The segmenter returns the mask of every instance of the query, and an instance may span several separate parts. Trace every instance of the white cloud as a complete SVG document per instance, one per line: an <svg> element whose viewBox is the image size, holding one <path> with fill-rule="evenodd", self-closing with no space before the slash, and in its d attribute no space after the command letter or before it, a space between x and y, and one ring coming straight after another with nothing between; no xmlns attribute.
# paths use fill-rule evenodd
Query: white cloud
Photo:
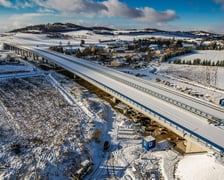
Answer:
<svg viewBox="0 0 224 180"><path fill-rule="evenodd" d="M0 6L9 7L13 6L12 5L12 3L10 1L6 0L0 0Z"/></svg>
<svg viewBox="0 0 224 180"><path fill-rule="evenodd" d="M144 15L145 16L138 18L142 21L147 22L155 22L162 23L170 21L178 18L178 16L177 16L175 11L171 10L167 10L163 12L159 12L152 8L147 7L142 10Z"/></svg>
<svg viewBox="0 0 224 180"><path fill-rule="evenodd" d="M220 3L221 4L223 9L224 9L224 0L215 0L216 3Z"/></svg>
<svg viewBox="0 0 224 180"><path fill-rule="evenodd" d="M36 3L40 6L49 8L60 11L65 12L81 13L83 12L90 13L94 12L96 13L99 11L108 9L106 7L101 3L94 2L90 0L63 0L63 2L60 0L45 0L47 1L39 0L35 0Z"/></svg>
<svg viewBox="0 0 224 180"><path fill-rule="evenodd" d="M149 7L141 8L133 8L124 3L122 3L117 0L110 0L103 2L105 6L106 6L108 10L103 12L105 13L104 14L111 17L116 17L116 16L130 19L134 19L146 22L160 23L167 22L173 20L177 18L176 12L172 10L167 10L163 12L156 11L155 9Z"/></svg>
<svg viewBox="0 0 224 180"><path fill-rule="evenodd" d="M13 8L19 9L20 8L27 8L34 7L35 3L31 0L15 0L15 1L14 3L9 1L10 0L0 0L0 6L8 7Z"/></svg>
<svg viewBox="0 0 224 180"><path fill-rule="evenodd" d="M34 3L30 0L16 0L14 7L17 8L29 8L34 6Z"/></svg>
<svg viewBox="0 0 224 180"><path fill-rule="evenodd" d="M38 13L53 13L54 11L52 9L44 8L39 8L38 11Z"/></svg>
<svg viewBox="0 0 224 180"><path fill-rule="evenodd" d="M118 16L126 18L134 18L141 17L143 16L142 11L136 8L132 8L127 5L127 4L120 2L117 0L107 0L109 1L104 1L103 3L107 8L107 9L105 12L104 10L104 14L110 17Z"/></svg>
<svg viewBox="0 0 224 180"><path fill-rule="evenodd" d="M122 2L119 0L106 0L97 2L93 0L34 0L17 0L12 4L8 1L4 0L0 0L0 6L4 1L5 6L10 6L16 8L23 8L38 7L36 13L18 14L12 15L9 17L7 17L8 21L5 21L6 17L0 16L0 22L1 30L11 30L17 28L23 27L28 25L37 24L60 21L65 22L77 20L83 17L89 17L84 20L90 22L88 23L93 23L92 17L101 17L98 19L94 20L94 23L98 23L108 25L112 23L112 25L118 24L117 27L122 26L128 27L128 24L119 23L115 20L109 18L107 23L103 17L112 17L125 18L127 22L131 24L131 25L142 24L147 27L147 23L154 25L164 24L177 18L176 12L172 10L168 10L161 12L149 7L140 8L132 7L127 4ZM139 23L136 22L139 21Z"/></svg>
<svg viewBox="0 0 224 180"><path fill-rule="evenodd" d="M129 5L119 1L120 0L107 0L100 2L96 2L92 0L64 0L62 4L62 0L34 0L35 3L44 8L56 10L62 13L63 14L67 14L74 15L81 14L87 17L96 17L94 16L103 17L103 16L110 17L119 17L129 19L135 19L141 21L150 22L154 22L158 23L171 21L177 18L176 12L172 10L167 10L163 12L156 11L155 9L148 7L142 8L138 8L130 7Z"/></svg>

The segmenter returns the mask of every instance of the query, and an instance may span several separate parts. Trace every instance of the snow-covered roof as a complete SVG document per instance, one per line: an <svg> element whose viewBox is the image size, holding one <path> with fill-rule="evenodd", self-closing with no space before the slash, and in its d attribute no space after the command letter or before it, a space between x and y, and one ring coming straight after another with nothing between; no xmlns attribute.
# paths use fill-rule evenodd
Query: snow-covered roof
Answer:
<svg viewBox="0 0 224 180"><path fill-rule="evenodd" d="M155 141L155 138L151 136L148 136L144 137L145 140L149 142L151 141Z"/></svg>
<svg viewBox="0 0 224 180"><path fill-rule="evenodd" d="M152 44L148 46L151 47L149 48L156 50L158 50L159 49L157 44Z"/></svg>

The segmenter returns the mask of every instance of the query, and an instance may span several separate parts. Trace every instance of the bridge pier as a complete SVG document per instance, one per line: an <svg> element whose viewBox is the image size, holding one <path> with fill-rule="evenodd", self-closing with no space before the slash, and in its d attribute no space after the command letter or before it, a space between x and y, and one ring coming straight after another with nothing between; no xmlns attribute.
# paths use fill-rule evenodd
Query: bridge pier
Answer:
<svg viewBox="0 0 224 180"><path fill-rule="evenodd" d="M21 55L21 51L22 50L18 49L18 55Z"/></svg>
<svg viewBox="0 0 224 180"><path fill-rule="evenodd" d="M119 100L115 97L113 97L112 100L112 102L116 104L116 102L117 104Z"/></svg>
<svg viewBox="0 0 224 180"><path fill-rule="evenodd" d="M39 56L33 53L28 52L28 57L32 58L34 61L37 60L38 60Z"/></svg>
<svg viewBox="0 0 224 180"><path fill-rule="evenodd" d="M24 57L24 52L25 51L21 50L21 56Z"/></svg>
<svg viewBox="0 0 224 180"><path fill-rule="evenodd" d="M30 52L28 52L29 57L32 57L32 53Z"/></svg>
<svg viewBox="0 0 224 180"><path fill-rule="evenodd" d="M75 74L74 73L73 77L76 81L78 78L79 77Z"/></svg>
<svg viewBox="0 0 224 180"><path fill-rule="evenodd" d="M48 60L44 58L42 59L44 64L45 62L47 65L48 61Z"/></svg>

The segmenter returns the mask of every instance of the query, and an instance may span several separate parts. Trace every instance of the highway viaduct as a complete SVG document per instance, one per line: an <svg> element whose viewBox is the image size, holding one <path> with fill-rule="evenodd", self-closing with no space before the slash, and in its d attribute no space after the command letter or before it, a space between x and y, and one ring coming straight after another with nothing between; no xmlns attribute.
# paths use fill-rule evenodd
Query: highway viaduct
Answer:
<svg viewBox="0 0 224 180"><path fill-rule="evenodd" d="M13 44L4 43L5 48L15 52L25 57L32 57L34 60L40 58L44 61L55 64L71 72L111 95L115 98L120 100L130 106L149 117L154 119L159 123L186 139L187 152L202 151L211 149L223 154L224 150L224 130L208 123L207 119L223 120L224 116L224 109L210 103L199 100L193 97L188 96L176 91L167 89L136 77L131 76L90 62L85 60L76 58L55 52L33 47L25 47Z"/></svg>

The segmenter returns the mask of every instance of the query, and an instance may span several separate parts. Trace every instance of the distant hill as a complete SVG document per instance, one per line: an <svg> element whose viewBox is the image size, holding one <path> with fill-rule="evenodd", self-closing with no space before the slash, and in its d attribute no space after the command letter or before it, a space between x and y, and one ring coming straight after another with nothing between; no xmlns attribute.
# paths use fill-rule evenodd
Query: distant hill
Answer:
<svg viewBox="0 0 224 180"><path fill-rule="evenodd" d="M117 34L122 35L137 35L146 34L157 33L161 34L185 37L193 38L214 39L224 39L224 35L221 35L203 31L166 31L152 28L138 29L133 29L119 30L113 29L106 27L102 27L98 26L94 27L87 27L74 24L70 23L52 23L54 24L47 23L49 24L44 24L29 26L23 28L17 29L10 31L12 33L22 32L29 33L57 33L74 31L87 30L92 31L97 34L102 34L113 35Z"/></svg>
<svg viewBox="0 0 224 180"><path fill-rule="evenodd" d="M14 33L20 32L33 33L54 33L67 32L71 31L86 30L95 31L93 30L100 31L104 31L102 30L109 31L113 31L113 29L104 27L87 27L74 24L70 23L54 23L52 24L44 24L29 26L22 28L16 29L9 32Z"/></svg>

